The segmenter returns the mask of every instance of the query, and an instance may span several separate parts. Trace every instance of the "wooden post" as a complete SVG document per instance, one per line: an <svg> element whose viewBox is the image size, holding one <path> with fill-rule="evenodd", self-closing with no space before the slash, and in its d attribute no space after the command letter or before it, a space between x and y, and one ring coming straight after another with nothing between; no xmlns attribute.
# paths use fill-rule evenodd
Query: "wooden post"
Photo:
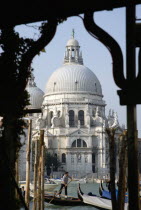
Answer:
<svg viewBox="0 0 141 210"><path fill-rule="evenodd" d="M35 153L34 168L34 180L33 181L34 185L33 196L34 196L33 201L33 210L37 210L37 177L38 163L38 140L35 140Z"/></svg>
<svg viewBox="0 0 141 210"><path fill-rule="evenodd" d="M44 210L44 130L39 131L41 132L41 137L40 139L41 143L41 210Z"/></svg>
<svg viewBox="0 0 141 210"><path fill-rule="evenodd" d="M109 145L110 161L110 175L111 189L112 205L112 209L115 210L117 209L116 192L115 194L115 167L116 163L115 158L115 130L117 129L113 128L106 128L106 131L108 135L109 139Z"/></svg>
<svg viewBox="0 0 141 210"><path fill-rule="evenodd" d="M38 155L39 159L38 172L38 188L37 195L38 193L37 198L37 202L38 208L36 209L41 210L41 143L42 133L40 130L40 135L39 146Z"/></svg>
<svg viewBox="0 0 141 210"><path fill-rule="evenodd" d="M124 208L125 198L125 194L127 186L127 131L124 131L122 135L119 138L120 143L118 144L120 144L119 151L119 172L118 189L118 208L116 209L120 210L123 210Z"/></svg>
<svg viewBox="0 0 141 210"><path fill-rule="evenodd" d="M31 141L32 125L32 121L33 120L29 119L28 132L28 139L27 146L26 161L26 186L25 197L25 201L27 205L28 209L29 207L29 203L30 189L29 187L30 183L30 161L31 145Z"/></svg>
<svg viewBox="0 0 141 210"><path fill-rule="evenodd" d="M18 185L19 183L19 176L18 163L18 154L17 157L15 164L15 179L17 183ZM16 188L16 193L15 194L17 199L19 199L19 196Z"/></svg>
<svg viewBox="0 0 141 210"><path fill-rule="evenodd" d="M139 195L139 182L138 165L138 161L137 140L137 126L136 105L134 104L128 104L127 107L127 126L128 134L127 132L128 138L128 180L129 200L129 210L138 210L140 209L140 205L139 200L140 200ZM134 0L129 0L127 1L126 12L126 61L127 75L128 85L128 89L131 88L132 84L134 84L134 81L136 77L136 61L135 40L135 11L135 7Z"/></svg>

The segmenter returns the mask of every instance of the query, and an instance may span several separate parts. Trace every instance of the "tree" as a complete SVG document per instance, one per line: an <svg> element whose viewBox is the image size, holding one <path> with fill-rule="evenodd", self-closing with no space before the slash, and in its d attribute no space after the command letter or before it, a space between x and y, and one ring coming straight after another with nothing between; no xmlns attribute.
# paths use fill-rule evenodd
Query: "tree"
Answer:
<svg viewBox="0 0 141 210"><path fill-rule="evenodd" d="M54 171L57 171L58 167L61 166L61 162L58 160L57 156L47 152L47 148L45 151L45 165L47 170L47 174L50 175L51 171L52 163L54 167Z"/></svg>
<svg viewBox="0 0 141 210"><path fill-rule="evenodd" d="M57 20L53 19L43 23L39 29L41 35L38 40L34 41L33 39L26 39L19 37L19 34L15 32L14 27L10 27L6 26L1 28L0 39L0 49L1 47L0 64L1 73L0 82L0 114L3 118L3 123L4 129L2 137L0 137L0 169L1 173L0 186L0 193L1 195L0 200L0 204L5 207L6 210L13 209L17 209L15 197L15 187L17 187L15 180L15 163L20 146L20 135L24 133L23 128L24 123L22 118L25 114L24 110L26 106L29 102L28 98L28 94L25 90L26 85L31 73L31 64L33 59L52 39L56 31Z"/></svg>

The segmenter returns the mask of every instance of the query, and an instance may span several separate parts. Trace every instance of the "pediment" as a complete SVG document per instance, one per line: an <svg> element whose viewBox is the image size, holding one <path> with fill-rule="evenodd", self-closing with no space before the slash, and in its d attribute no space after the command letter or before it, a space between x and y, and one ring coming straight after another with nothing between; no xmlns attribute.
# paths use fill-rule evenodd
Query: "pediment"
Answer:
<svg viewBox="0 0 141 210"><path fill-rule="evenodd" d="M74 131L69 133L68 136L89 136L88 132L82 130L82 129L78 129Z"/></svg>

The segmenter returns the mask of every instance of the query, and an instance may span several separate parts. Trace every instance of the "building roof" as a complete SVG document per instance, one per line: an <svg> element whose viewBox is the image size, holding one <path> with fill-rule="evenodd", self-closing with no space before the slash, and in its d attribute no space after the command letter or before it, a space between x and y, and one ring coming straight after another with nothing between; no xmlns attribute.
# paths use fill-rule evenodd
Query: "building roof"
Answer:
<svg viewBox="0 0 141 210"><path fill-rule="evenodd" d="M54 94L59 93L87 93L102 96L102 91L100 83L98 79L94 73L88 68L83 65L83 61L82 54L80 51L80 47L78 41L73 38L72 38L67 42L64 60L64 64L53 73L49 79L46 86L46 95Z"/></svg>
<svg viewBox="0 0 141 210"><path fill-rule="evenodd" d="M87 93L99 95L102 95L102 92L100 83L96 76L91 70L84 66L79 64L64 64L63 66L58 69L52 74L47 83L46 89L46 93L44 94L48 95L58 93L76 93L74 92L81 93Z"/></svg>

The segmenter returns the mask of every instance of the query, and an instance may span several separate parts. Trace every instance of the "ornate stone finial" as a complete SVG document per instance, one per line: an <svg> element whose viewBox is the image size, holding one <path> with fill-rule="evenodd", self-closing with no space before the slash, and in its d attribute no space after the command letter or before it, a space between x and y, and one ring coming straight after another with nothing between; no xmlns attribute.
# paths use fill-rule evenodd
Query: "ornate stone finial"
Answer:
<svg viewBox="0 0 141 210"><path fill-rule="evenodd" d="M72 37L74 40L74 36L75 32L74 29L72 29Z"/></svg>

